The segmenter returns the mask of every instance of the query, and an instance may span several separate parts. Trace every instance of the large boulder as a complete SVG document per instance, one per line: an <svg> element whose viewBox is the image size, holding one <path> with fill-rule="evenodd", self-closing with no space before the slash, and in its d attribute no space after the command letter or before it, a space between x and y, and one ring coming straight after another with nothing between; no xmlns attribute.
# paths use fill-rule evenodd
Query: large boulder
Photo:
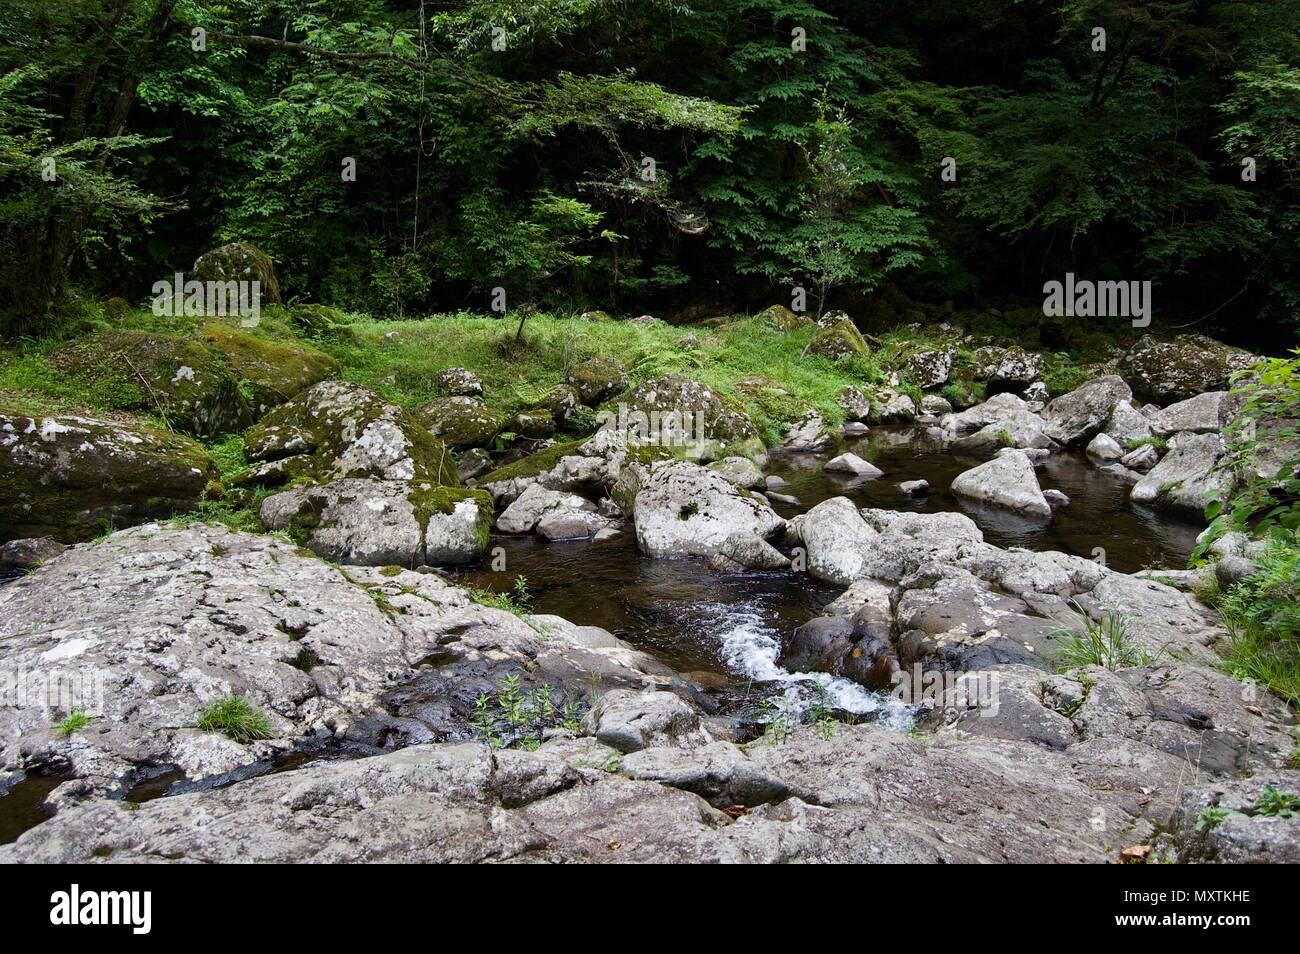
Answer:
<svg viewBox="0 0 1300 954"><path fill-rule="evenodd" d="M1151 420L1151 428L1156 435L1167 436L1181 432L1208 433L1222 433L1242 409L1246 399L1244 395L1225 391L1213 391L1204 393L1170 405L1154 415Z"/></svg>
<svg viewBox="0 0 1300 954"><path fill-rule="evenodd" d="M811 325L813 321L805 315L798 314L783 305L773 304L755 316L764 320L776 330L784 332L790 332L807 325Z"/></svg>
<svg viewBox="0 0 1300 954"><path fill-rule="evenodd" d="M1042 412L1048 435L1062 444L1079 444L1092 438L1109 418L1119 401L1131 401L1132 393L1123 379L1115 375L1107 375L1088 382L1080 387L1051 401Z"/></svg>
<svg viewBox="0 0 1300 954"><path fill-rule="evenodd" d="M936 388L948 382L955 356L955 349L951 348L918 351L908 355L904 365L905 369L917 386L923 389Z"/></svg>
<svg viewBox="0 0 1300 954"><path fill-rule="evenodd" d="M1120 400L1115 405L1102 430L1121 446L1128 446L1130 442L1138 442L1151 438L1154 434L1151 421L1127 400Z"/></svg>
<svg viewBox="0 0 1300 954"><path fill-rule="evenodd" d="M417 417L426 424L433 435L441 439L446 446L458 450L489 446L505 424L505 417L493 411L476 398L467 396L453 396L436 400L427 404L418 411Z"/></svg>
<svg viewBox="0 0 1300 954"><path fill-rule="evenodd" d="M974 380L986 382L994 387L1001 386L1016 389L1026 386L1038 379L1042 373L1043 363L1041 355L1027 352L1018 346L1007 348L987 346L976 349L972 354L973 368L971 376Z"/></svg>
<svg viewBox="0 0 1300 954"><path fill-rule="evenodd" d="M846 586L866 574L870 554L878 542L878 532L864 521L853 502L844 497L835 497L821 502L804 514L799 523L799 538L805 550L808 573L818 579Z"/></svg>
<svg viewBox="0 0 1300 954"><path fill-rule="evenodd" d="M1201 516L1211 496L1220 489L1226 477L1216 466L1226 450L1223 437L1217 433L1205 434L1183 433L1171 438L1169 451L1131 490L1130 499L1135 503L1181 511L1190 515Z"/></svg>
<svg viewBox="0 0 1300 954"><path fill-rule="evenodd" d="M241 478L244 483L275 486L292 481L323 483L349 477L368 477L434 485L458 486L459 482L452 453L410 413L362 386L340 381L328 381L315 385L291 401L276 408L245 435L245 454L255 466Z"/></svg>
<svg viewBox="0 0 1300 954"><path fill-rule="evenodd" d="M639 547L650 557L669 557L691 555L713 556L730 536L738 532L749 533L766 540L780 532L786 523L761 496L737 487L718 474L686 461L663 461L651 465L648 476L635 495L633 514Z"/></svg>
<svg viewBox="0 0 1300 954"><path fill-rule="evenodd" d="M1032 461L1019 449L1006 449L994 459L962 473L953 480L950 491L957 496L976 503L1010 511L1031 518L1050 519L1052 512L1039 484Z"/></svg>
<svg viewBox="0 0 1300 954"><path fill-rule="evenodd" d="M1147 334L1133 345L1121 360L1121 370L1131 382L1140 399L1163 404L1183 400L1205 392L1226 390L1230 386L1232 376L1259 360L1256 356L1203 336L1189 335L1163 341Z"/></svg>
<svg viewBox="0 0 1300 954"><path fill-rule="evenodd" d="M306 545L321 557L344 564L418 566L468 563L478 559L487 547L493 512L492 498L486 491L360 478L347 478L320 485L297 486L265 498L260 509L260 521L269 529L305 534Z"/></svg>
<svg viewBox="0 0 1300 954"><path fill-rule="evenodd" d="M527 533L533 531L544 517L557 513L565 515L571 519L575 513L586 513L595 514L596 506L581 496L548 489L537 482L528 486L519 497L510 504L497 519L497 528L504 533Z"/></svg>
<svg viewBox="0 0 1300 954"><path fill-rule="evenodd" d="M192 265L192 279L202 282L256 281L260 283L259 291L264 303L282 304L281 294L272 260L269 256L252 245L237 242L224 245L201 255Z"/></svg>
<svg viewBox="0 0 1300 954"><path fill-rule="evenodd" d="M63 346L51 354L50 361L62 372L74 376L89 390L98 391L109 406L161 416L175 430L201 437L212 436L245 429L254 419L254 414L228 364L196 340L158 333L113 329L99 332Z"/></svg>
<svg viewBox="0 0 1300 954"><path fill-rule="evenodd" d="M617 362L602 356L594 356L583 361L568 370L566 377L566 383L573 387L582 403L593 407L605 400L625 390L628 385L628 379L623 369Z"/></svg>
<svg viewBox="0 0 1300 954"><path fill-rule="evenodd" d="M850 319L843 317L816 334L807 347L808 353L834 360L842 358L869 355L870 349L861 333Z"/></svg>
<svg viewBox="0 0 1300 954"><path fill-rule="evenodd" d="M1001 392L983 402L959 412L943 414L940 423L942 428L952 434L981 429L991 424L998 424L1030 413L1026 402L1021 398L1009 392Z"/></svg>
<svg viewBox="0 0 1300 954"><path fill-rule="evenodd" d="M1037 415L1026 411L1016 411L1004 416L1001 420L986 425L974 433L966 435L954 441L952 445L953 451L979 457L992 456L1002 449L1009 447L1016 448L1049 449L1055 444L1047 434L1045 422Z"/></svg>
<svg viewBox="0 0 1300 954"><path fill-rule="evenodd" d="M748 456L763 449L756 428L739 405L700 383L675 373L642 382L621 399L618 414L607 419L606 427L627 424L627 431L640 443L679 449L688 456L704 459L718 459L731 449Z"/></svg>
<svg viewBox="0 0 1300 954"><path fill-rule="evenodd" d="M162 430L72 416L38 417L0 411L0 541L48 535L66 542L84 540L102 533L105 527L122 527L195 509L201 501L217 491L218 468L203 448L191 439Z"/></svg>
<svg viewBox="0 0 1300 954"><path fill-rule="evenodd" d="M340 366L334 359L310 345L266 338L242 329L219 323L209 323L201 329L200 336L205 343L220 353L237 377L249 389L254 413L259 417L272 408L292 398L310 386L337 375Z"/></svg>

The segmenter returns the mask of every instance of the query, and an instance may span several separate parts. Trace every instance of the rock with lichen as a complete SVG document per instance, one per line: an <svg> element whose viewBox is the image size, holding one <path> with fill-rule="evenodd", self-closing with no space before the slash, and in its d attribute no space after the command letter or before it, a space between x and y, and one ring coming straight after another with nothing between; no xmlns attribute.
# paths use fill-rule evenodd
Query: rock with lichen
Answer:
<svg viewBox="0 0 1300 954"><path fill-rule="evenodd" d="M39 417L0 411L0 540L47 536L66 542L86 540L102 533L105 527L122 527L190 510L219 491L217 466L201 446L189 438L159 429L73 416Z"/></svg>

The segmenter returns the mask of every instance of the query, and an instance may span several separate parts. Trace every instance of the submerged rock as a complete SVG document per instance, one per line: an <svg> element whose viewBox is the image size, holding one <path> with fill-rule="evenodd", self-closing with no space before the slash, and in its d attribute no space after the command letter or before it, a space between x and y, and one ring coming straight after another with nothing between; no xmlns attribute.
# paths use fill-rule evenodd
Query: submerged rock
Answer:
<svg viewBox="0 0 1300 954"><path fill-rule="evenodd" d="M127 526L195 509L204 499L219 492L218 469L206 451L192 439L165 431L74 416L38 417L0 412L0 540L49 535L65 543L85 540L102 533L105 527Z"/></svg>

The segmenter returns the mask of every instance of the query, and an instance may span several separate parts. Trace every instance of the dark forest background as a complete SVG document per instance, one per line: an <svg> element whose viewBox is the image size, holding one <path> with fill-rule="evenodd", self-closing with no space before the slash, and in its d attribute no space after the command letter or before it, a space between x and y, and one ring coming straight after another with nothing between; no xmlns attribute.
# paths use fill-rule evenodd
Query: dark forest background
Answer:
<svg viewBox="0 0 1300 954"><path fill-rule="evenodd" d="M491 287L543 307L601 307L625 313L788 303L791 285L809 288L811 308L871 306L899 291L921 302L1039 304L1043 281L1063 276L1153 281L1161 319L1275 352L1294 343L1300 312L1300 0L1232 2L766 0L479 2L328 0L189 2L182 0L0 0L0 307L7 330L35 334L54 326L71 292L143 300L151 285L226 239L252 242L276 259L285 296L388 316L487 307ZM954 160L956 182L942 179L945 156ZM355 182L341 175L347 158L355 161Z"/></svg>

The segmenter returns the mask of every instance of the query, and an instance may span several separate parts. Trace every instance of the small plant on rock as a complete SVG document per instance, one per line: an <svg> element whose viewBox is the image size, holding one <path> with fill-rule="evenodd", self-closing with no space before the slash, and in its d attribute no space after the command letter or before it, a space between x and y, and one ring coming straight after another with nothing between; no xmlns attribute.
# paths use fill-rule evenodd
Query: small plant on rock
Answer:
<svg viewBox="0 0 1300 954"><path fill-rule="evenodd" d="M1115 671L1123 668L1150 664L1151 658L1147 652L1134 644L1128 630L1128 617L1118 612L1111 611L1099 622L1091 619L1076 601L1071 601L1071 605L1080 618L1085 631L1082 636L1064 627L1055 634L1065 640L1055 660L1060 670L1096 665Z"/></svg>
<svg viewBox="0 0 1300 954"><path fill-rule="evenodd" d="M94 717L74 709L70 712L69 716L56 727L56 731L65 737L71 736L75 732L86 727L93 721Z"/></svg>
<svg viewBox="0 0 1300 954"><path fill-rule="evenodd" d="M237 742L243 743L275 737L270 720L263 711L242 697L232 695L215 701L201 711L195 725L201 730L218 732Z"/></svg>

